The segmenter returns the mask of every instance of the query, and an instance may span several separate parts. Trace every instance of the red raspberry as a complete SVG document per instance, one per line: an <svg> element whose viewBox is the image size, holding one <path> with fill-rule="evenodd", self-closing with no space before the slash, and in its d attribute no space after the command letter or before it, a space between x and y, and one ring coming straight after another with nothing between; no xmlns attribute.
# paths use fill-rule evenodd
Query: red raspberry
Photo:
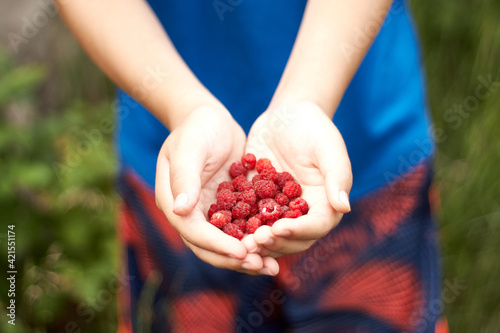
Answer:
<svg viewBox="0 0 500 333"><path fill-rule="evenodd" d="M271 198L265 198L258 201L258 206L259 210L266 205L270 204L270 203L272 204L275 200Z"/></svg>
<svg viewBox="0 0 500 333"><path fill-rule="evenodd" d="M240 230L244 233L246 230L246 225L247 221L244 219L236 219L231 223L238 226Z"/></svg>
<svg viewBox="0 0 500 333"><path fill-rule="evenodd" d="M217 193L217 203L219 207L219 209L226 210L230 210L236 203L236 197L235 193L227 189L224 189Z"/></svg>
<svg viewBox="0 0 500 333"><path fill-rule="evenodd" d="M283 188L283 193L289 197L289 198L293 198L298 197L301 195L302 191L300 184L299 184L294 181L288 181Z"/></svg>
<svg viewBox="0 0 500 333"><path fill-rule="evenodd" d="M250 205L242 201L240 201L236 203L236 204L232 209L232 216L237 219L240 218L245 218L249 214L251 207Z"/></svg>
<svg viewBox="0 0 500 333"><path fill-rule="evenodd" d="M240 175L234 179L232 184L236 190L237 191L241 192L246 190L253 189L253 185L252 182L248 181L244 175Z"/></svg>
<svg viewBox="0 0 500 333"><path fill-rule="evenodd" d="M257 203L253 203L255 204L251 205L251 208L248 216L251 217L252 217L258 214L259 212L259 207Z"/></svg>
<svg viewBox="0 0 500 333"><path fill-rule="evenodd" d="M274 198L276 195L278 190L277 185L275 185L273 181L267 180L262 180L255 183L254 187L256 195L261 198Z"/></svg>
<svg viewBox="0 0 500 333"><path fill-rule="evenodd" d="M301 198L297 198L293 200L289 203L289 205L290 209L295 210L299 210L302 214L303 215L307 214L307 213L309 209L308 203L303 199Z"/></svg>
<svg viewBox="0 0 500 333"><path fill-rule="evenodd" d="M271 219L269 220L265 220L265 224L268 226L272 227L273 225L278 219Z"/></svg>
<svg viewBox="0 0 500 333"><path fill-rule="evenodd" d="M253 205L256 201L256 196L255 192L252 187L252 189L246 190L242 192L237 193L237 201L242 201L248 204Z"/></svg>
<svg viewBox="0 0 500 333"><path fill-rule="evenodd" d="M258 173L261 173L263 169L273 168L272 164L270 160L266 158L262 158L256 161L256 169Z"/></svg>
<svg viewBox="0 0 500 333"><path fill-rule="evenodd" d="M258 174L256 175L254 175L252 179L252 182L255 186L255 183L261 180L262 180L260 175Z"/></svg>
<svg viewBox="0 0 500 333"><path fill-rule="evenodd" d="M303 215L300 210L296 209L288 209L282 216L282 218L295 218L299 217Z"/></svg>
<svg viewBox="0 0 500 333"><path fill-rule="evenodd" d="M227 224L231 222L231 219L226 213L222 213L225 211L219 211L215 213L211 216L210 223L220 229L227 225Z"/></svg>
<svg viewBox="0 0 500 333"><path fill-rule="evenodd" d="M235 162L230 166L229 173L232 178L235 178L241 175L242 175L246 176L247 172L247 170L243 165L241 162Z"/></svg>
<svg viewBox="0 0 500 333"><path fill-rule="evenodd" d="M275 200L271 199L267 201L260 205L260 209L259 210L262 217L266 220L278 220L281 214L281 207Z"/></svg>
<svg viewBox="0 0 500 333"><path fill-rule="evenodd" d="M285 171L285 172L278 173L277 180L275 181L278 186L282 189L288 181L294 181L294 180L293 176L289 173Z"/></svg>
<svg viewBox="0 0 500 333"><path fill-rule="evenodd" d="M256 156L250 153L246 153L248 154L243 155L241 159L241 161L245 167L249 170L251 170L255 168L256 164Z"/></svg>
<svg viewBox="0 0 500 333"><path fill-rule="evenodd" d="M281 206L285 206L289 204L289 199L285 194L280 192L276 194L275 199L279 205L280 204Z"/></svg>
<svg viewBox="0 0 500 333"><path fill-rule="evenodd" d="M248 219L246 226L246 230L248 234L253 234L262 224L262 222L260 218L256 217L250 217L252 218Z"/></svg>
<svg viewBox="0 0 500 333"><path fill-rule="evenodd" d="M231 191L232 193L235 190L233 185L231 181L225 181L221 183L220 183L218 187L217 192L219 192L224 189L227 189Z"/></svg>
<svg viewBox="0 0 500 333"><path fill-rule="evenodd" d="M245 236L238 226L232 223L229 223L222 228L223 232L231 236L240 240Z"/></svg>
<svg viewBox="0 0 500 333"><path fill-rule="evenodd" d="M278 174L275 168L273 167L269 168L263 169L261 173L260 174L261 179L264 180L270 180L274 182L275 182L278 176Z"/></svg>
<svg viewBox="0 0 500 333"><path fill-rule="evenodd" d="M232 219L232 214L230 210L220 210L219 212L225 215L228 221L230 221L227 223L230 223Z"/></svg>
<svg viewBox="0 0 500 333"><path fill-rule="evenodd" d="M211 218L214 213L220 210L219 206L217 205L219 204L213 203L215 204L211 204L211 206L210 206L207 214L209 219Z"/></svg>

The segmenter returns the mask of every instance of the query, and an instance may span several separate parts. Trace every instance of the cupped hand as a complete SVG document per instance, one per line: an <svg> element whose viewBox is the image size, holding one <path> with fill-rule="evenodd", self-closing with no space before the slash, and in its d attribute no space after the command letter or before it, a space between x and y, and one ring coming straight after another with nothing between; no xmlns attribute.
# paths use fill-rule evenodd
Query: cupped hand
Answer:
<svg viewBox="0 0 500 333"><path fill-rule="evenodd" d="M350 162L344 142L341 135L331 120L315 103L303 102L268 110L259 117L251 128L245 151L253 153L257 156L269 158L278 171L289 171L303 188L302 197L308 202L310 209L308 214L295 219L279 219L272 227L262 226L250 237L243 241L250 252L258 253L262 256L278 257L286 254L299 253L309 248L315 241L324 236L338 224L344 213L350 212L348 194L352 185L352 175Z"/></svg>
<svg viewBox="0 0 500 333"><path fill-rule="evenodd" d="M244 150L246 139L244 132L225 109L219 109L212 107L200 107L190 113L179 126L174 129L164 143L158 156L155 191L157 204L180 235L186 245L202 260L217 267L241 271L246 273L275 275L279 269L276 260L271 257L250 253L241 241L227 235L207 221L206 213L211 203L215 201L218 184L229 178L228 171L231 163L240 159Z"/></svg>

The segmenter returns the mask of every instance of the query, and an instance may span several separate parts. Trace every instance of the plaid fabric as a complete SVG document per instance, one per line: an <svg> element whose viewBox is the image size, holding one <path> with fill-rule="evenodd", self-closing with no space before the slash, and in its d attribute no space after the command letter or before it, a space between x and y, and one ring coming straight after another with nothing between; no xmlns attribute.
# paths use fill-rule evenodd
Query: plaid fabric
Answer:
<svg viewBox="0 0 500 333"><path fill-rule="evenodd" d="M177 233L156 206L153 191L131 171L124 171L119 179L123 203L118 228L123 247L122 257L129 276L130 286L119 297L119 332L403 332L448 332L447 323L431 304L440 297L440 271L436 232L432 217L429 196L431 173L428 165L421 165L387 186L352 204L352 212L346 214L339 225L305 252L280 258L280 272L276 277L252 276L215 268L199 260L183 243Z"/></svg>

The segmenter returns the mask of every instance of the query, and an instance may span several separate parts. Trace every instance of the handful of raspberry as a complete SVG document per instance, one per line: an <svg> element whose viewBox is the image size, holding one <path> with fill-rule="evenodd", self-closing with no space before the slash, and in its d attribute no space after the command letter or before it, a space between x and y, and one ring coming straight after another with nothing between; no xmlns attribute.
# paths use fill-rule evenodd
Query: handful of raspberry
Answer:
<svg viewBox="0 0 500 333"><path fill-rule="evenodd" d="M208 211L208 217L213 225L221 229L227 234L241 240L246 232L251 235L262 225L272 226L279 218L296 218L308 213L309 207L307 202L299 196L303 193L301 185L296 182L291 174L287 172L277 172L269 159L263 158L257 160L253 154L246 154L241 157L241 162L235 162L231 165L229 173L233 180L220 183L217 190L217 202L211 205ZM248 171L255 168L257 173L250 182L246 177Z"/></svg>

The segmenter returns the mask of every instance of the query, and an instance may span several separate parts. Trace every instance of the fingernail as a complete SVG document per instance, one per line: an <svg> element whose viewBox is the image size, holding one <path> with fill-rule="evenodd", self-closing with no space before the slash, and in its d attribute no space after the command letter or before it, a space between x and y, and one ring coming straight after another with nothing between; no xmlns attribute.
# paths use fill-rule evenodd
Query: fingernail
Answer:
<svg viewBox="0 0 500 333"><path fill-rule="evenodd" d="M266 246L270 246L274 244L274 239L272 238L267 239L265 242L261 243Z"/></svg>
<svg viewBox="0 0 500 333"><path fill-rule="evenodd" d="M180 193L176 198L174 202L174 210L187 206L189 198L187 193Z"/></svg>
<svg viewBox="0 0 500 333"><path fill-rule="evenodd" d="M247 262L243 262L241 266L242 268L248 270L252 270L252 266L248 263Z"/></svg>
<svg viewBox="0 0 500 333"><path fill-rule="evenodd" d="M270 270L266 267L262 268L260 271L259 269L259 273L266 275L274 276L273 275L275 274L272 274Z"/></svg>
<svg viewBox="0 0 500 333"><path fill-rule="evenodd" d="M248 251L251 253L258 253L260 252L260 248L257 246L256 246L250 250Z"/></svg>
<svg viewBox="0 0 500 333"><path fill-rule="evenodd" d="M343 190L340 190L339 193L339 199L347 208L348 206L349 212L351 209L347 193Z"/></svg>
<svg viewBox="0 0 500 333"><path fill-rule="evenodd" d="M287 237L291 235L291 231L286 229L282 229L282 230L277 232L276 234L279 236L283 237Z"/></svg>

